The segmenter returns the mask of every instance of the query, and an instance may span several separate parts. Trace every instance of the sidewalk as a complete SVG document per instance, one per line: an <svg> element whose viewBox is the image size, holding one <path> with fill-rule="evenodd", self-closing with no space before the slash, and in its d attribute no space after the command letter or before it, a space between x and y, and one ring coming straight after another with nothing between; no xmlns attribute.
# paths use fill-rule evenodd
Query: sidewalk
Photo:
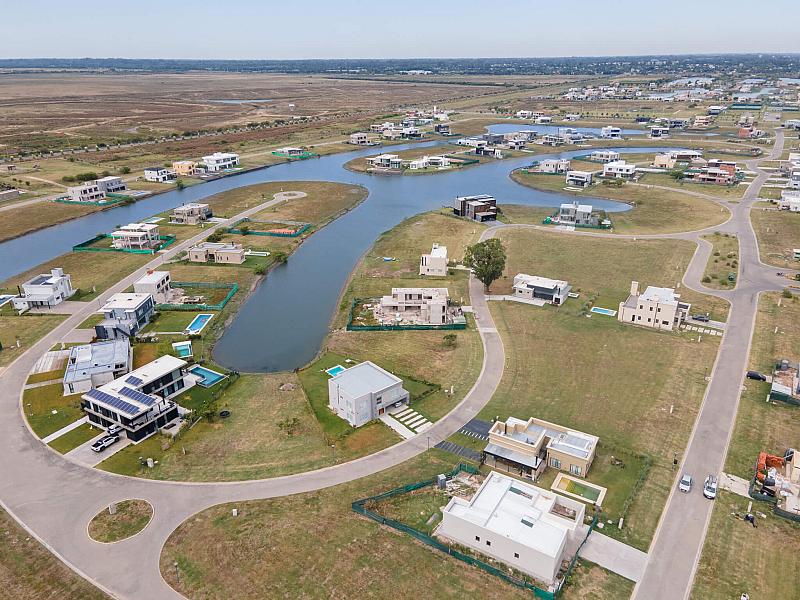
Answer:
<svg viewBox="0 0 800 600"><path fill-rule="evenodd" d="M644 572L647 561L646 553L611 538L595 530L590 535L580 551L579 556L637 583L640 580Z"/></svg>

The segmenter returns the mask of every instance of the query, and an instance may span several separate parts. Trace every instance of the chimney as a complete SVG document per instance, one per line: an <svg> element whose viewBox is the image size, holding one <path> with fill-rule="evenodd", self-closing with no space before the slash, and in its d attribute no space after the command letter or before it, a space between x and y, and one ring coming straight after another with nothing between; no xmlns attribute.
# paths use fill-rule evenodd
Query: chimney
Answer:
<svg viewBox="0 0 800 600"><path fill-rule="evenodd" d="M638 296L639 294L639 285L637 281L631 281L630 295L634 296Z"/></svg>

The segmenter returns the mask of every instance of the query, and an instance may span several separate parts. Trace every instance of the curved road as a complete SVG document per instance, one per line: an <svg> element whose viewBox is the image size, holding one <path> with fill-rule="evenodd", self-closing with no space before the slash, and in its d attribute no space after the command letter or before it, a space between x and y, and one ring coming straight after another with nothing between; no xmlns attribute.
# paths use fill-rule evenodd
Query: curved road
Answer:
<svg viewBox="0 0 800 600"><path fill-rule="evenodd" d="M159 599L182 597L162 580L159 568L160 550L171 532L194 513L221 503L282 496L316 490L367 476L403 462L427 450L429 440L434 445L455 432L490 400L502 378L505 362L504 349L487 306L482 284L471 278L470 297L484 349L483 367L475 384L460 403L421 436L407 440L370 456L316 471L258 481L223 483L189 483L152 481L109 474L74 463L48 448L31 434L20 411L22 388L36 360L94 312L94 304L72 315L24 353L0 375L0 405L8 417L0 421L0 439L4 441L5 455L0 465L0 504L24 527L71 568L114 597ZM780 289L775 271L759 263L757 245L749 220L749 209L768 175L760 172L741 203L733 207L730 221L701 232L639 237L691 239L700 243L683 280L687 286L728 299L732 304L731 315L711 381L686 454L687 469L698 475L721 469L735 416L740 389L759 292ZM674 598L688 594L712 505L695 494L670 497L654 541L645 577L637 587L638 598ZM111 503L130 498L142 498L154 505L154 518L141 534L112 545L95 543L86 534L88 520ZM736 232L740 239L740 278L736 290L720 292L705 289L700 282L711 247L697 236L712 230ZM176 245L102 294L99 301L130 286L133 281L208 235L208 228L196 237ZM784 142L780 129L772 156L779 156ZM239 214L232 220L260 211L276 199ZM484 230L482 238L490 237L505 225Z"/></svg>

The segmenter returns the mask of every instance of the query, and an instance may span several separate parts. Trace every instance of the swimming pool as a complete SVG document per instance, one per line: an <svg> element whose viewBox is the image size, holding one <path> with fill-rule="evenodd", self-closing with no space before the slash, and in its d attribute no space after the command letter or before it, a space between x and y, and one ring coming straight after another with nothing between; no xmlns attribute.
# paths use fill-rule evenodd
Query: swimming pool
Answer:
<svg viewBox="0 0 800 600"><path fill-rule="evenodd" d="M591 308L590 312L610 316L616 316L617 312L618 311L605 308L595 306Z"/></svg>
<svg viewBox="0 0 800 600"><path fill-rule="evenodd" d="M347 369L341 365L337 365L335 366L330 368L325 371L330 377L334 377L342 372Z"/></svg>
<svg viewBox="0 0 800 600"><path fill-rule="evenodd" d="M172 343L172 347L175 353L181 358L193 357L192 344L190 341L180 342Z"/></svg>
<svg viewBox="0 0 800 600"><path fill-rule="evenodd" d="M185 331L188 334L196 334L200 333L207 324L210 319L215 315L211 314L198 314L186 328Z"/></svg>
<svg viewBox="0 0 800 600"><path fill-rule="evenodd" d="M189 369L190 373L199 377L197 384L203 387L210 387L214 385L227 376L199 365L196 365Z"/></svg>

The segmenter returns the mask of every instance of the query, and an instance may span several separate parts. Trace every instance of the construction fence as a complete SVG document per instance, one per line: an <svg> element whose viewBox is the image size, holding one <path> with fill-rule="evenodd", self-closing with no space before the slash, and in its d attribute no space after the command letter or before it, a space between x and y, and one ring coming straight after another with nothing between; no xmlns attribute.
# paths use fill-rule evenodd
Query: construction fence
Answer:
<svg viewBox="0 0 800 600"><path fill-rule="evenodd" d="M156 310L189 311L208 310L217 311L221 311L231 299L238 290L238 284L234 283L192 282L171 281L171 286L175 288L186 288L225 289L229 289L229 291L223 300L214 304L172 304L168 303L155 305Z"/></svg>
<svg viewBox="0 0 800 600"><path fill-rule="evenodd" d="M352 302L347 321L346 330L351 331L400 331L423 330L465 330L467 327L466 319L462 322L439 325L426 325L422 324L416 325L412 324L406 325L384 325L380 324L374 325L354 325L353 320L356 306L364 301L356 298Z"/></svg>
<svg viewBox="0 0 800 600"><path fill-rule="evenodd" d="M299 222L285 221L263 221L255 220L245 217L235 223L227 229L228 233L243 235L265 236L276 237L288 237L292 238L300 236L310 228L312 224ZM247 227L247 223L260 224L266 224L274 226L289 226L283 228L285 229L297 227L291 231L280 231L281 227L277 227L272 231L253 230L249 228L243 230L240 226Z"/></svg>
<svg viewBox="0 0 800 600"><path fill-rule="evenodd" d="M172 235L160 235L159 239L161 242L158 247L151 249L116 248L108 246L95 246L101 240L112 238L112 234L99 234L91 239L71 247L73 252L121 252L135 254L153 254L171 245L176 241L176 237Z"/></svg>

